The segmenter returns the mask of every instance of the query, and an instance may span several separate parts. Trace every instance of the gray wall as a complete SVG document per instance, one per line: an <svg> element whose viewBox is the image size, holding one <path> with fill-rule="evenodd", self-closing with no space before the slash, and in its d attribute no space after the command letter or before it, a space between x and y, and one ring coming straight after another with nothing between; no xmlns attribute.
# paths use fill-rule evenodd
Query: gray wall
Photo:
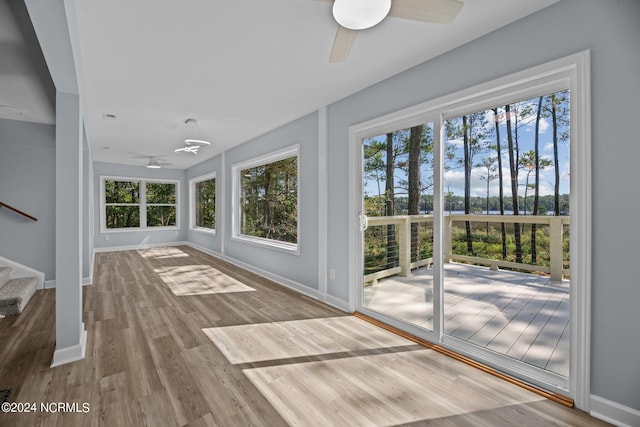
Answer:
<svg viewBox="0 0 640 427"><path fill-rule="evenodd" d="M318 142L318 114L314 113L295 121L228 151L225 155L224 185L226 194L225 213L225 255L234 259L273 273L311 289L318 290L318 200L317 196L318 176L317 146ZM232 184L231 169L233 165L295 144L300 144L299 171L299 220L299 255L290 254L232 239L231 229L232 208L231 204Z"/></svg>
<svg viewBox="0 0 640 427"><path fill-rule="evenodd" d="M55 280L55 126L0 119L0 200L36 217L38 221L34 222L4 208L0 209L0 255L45 273L45 280Z"/></svg>
<svg viewBox="0 0 640 427"><path fill-rule="evenodd" d="M328 283L328 293L342 299L348 298L348 192L345 184L348 180L348 126L542 63L588 49L592 52L593 236L592 296L592 393L640 411L640 314L637 307L640 300L640 264L637 260L637 242L640 238L637 220L640 204L635 176L640 150L636 125L640 95L640 2L635 0L604 1L600 0L566 0L537 13L329 106L329 205L328 268L336 269L336 280Z"/></svg>
<svg viewBox="0 0 640 427"><path fill-rule="evenodd" d="M125 246L133 246L180 242L186 240L187 218L188 213L187 206L188 191L185 182L185 171L172 169L150 169L143 166L135 166L98 162L94 162L94 245L95 249ZM100 195L101 176L110 176L157 179L179 180L179 199L180 215L179 230L149 230L102 233L100 229L101 220Z"/></svg>
<svg viewBox="0 0 640 427"><path fill-rule="evenodd" d="M190 179L216 172L216 228L218 229L215 235L203 232L191 230L189 228L189 216L185 218L184 224L188 241L210 251L221 253L221 229L220 231L221 218L220 213L224 207L224 203L220 195L222 187L223 175L221 168L221 156L216 157L205 161L192 167L186 171L186 176L185 183L189 192L189 181ZM187 215L190 213L187 208Z"/></svg>

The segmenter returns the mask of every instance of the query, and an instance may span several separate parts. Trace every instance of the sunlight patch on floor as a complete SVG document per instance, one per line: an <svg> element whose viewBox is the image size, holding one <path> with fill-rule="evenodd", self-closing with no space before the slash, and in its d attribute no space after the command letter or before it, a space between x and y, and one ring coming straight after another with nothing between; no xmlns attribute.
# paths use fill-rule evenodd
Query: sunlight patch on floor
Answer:
<svg viewBox="0 0 640 427"><path fill-rule="evenodd" d="M322 361L290 364L248 369L242 371L291 426L378 425L396 425L424 420L430 420L544 400L544 398L463 364L458 365L455 372L447 368L442 359L447 357L427 349L423 350L344 358Z"/></svg>
<svg viewBox="0 0 640 427"><path fill-rule="evenodd" d="M199 295L255 291L255 289L248 286L212 267L208 265L188 265L182 266L161 267L154 269L155 273L167 284L173 293L177 296Z"/></svg>
<svg viewBox="0 0 640 427"><path fill-rule="evenodd" d="M374 349L413 345L411 341L385 331L353 316L338 317L231 326L202 329L205 333L227 358L230 363L235 364L300 357L360 350Z"/></svg>
<svg viewBox="0 0 640 427"><path fill-rule="evenodd" d="M156 258L161 259L174 258L189 257L190 255L179 249L174 247L158 247L156 248L139 249L138 253L145 258Z"/></svg>
<svg viewBox="0 0 640 427"><path fill-rule="evenodd" d="M565 377L569 376L569 337L568 326L570 303L570 281L552 282L548 277L504 270L492 271L485 267L452 263L445 265L443 290L444 306L444 333L478 346L547 370ZM408 277L395 276L383 279L363 289L364 307L430 330L433 326L433 269L418 268Z"/></svg>

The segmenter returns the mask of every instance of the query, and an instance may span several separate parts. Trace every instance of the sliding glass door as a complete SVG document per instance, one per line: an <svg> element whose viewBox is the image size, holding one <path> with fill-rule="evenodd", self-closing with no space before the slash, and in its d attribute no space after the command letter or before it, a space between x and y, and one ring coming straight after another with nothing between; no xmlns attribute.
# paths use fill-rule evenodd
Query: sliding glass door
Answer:
<svg viewBox="0 0 640 427"><path fill-rule="evenodd" d="M588 141L584 97L585 85L570 68L586 67L581 57L568 66L542 72L539 77L516 78L510 83L501 82L493 92L484 86L476 97L471 89L358 125L351 128L352 177L357 184L350 210L357 218L352 241L354 297L356 310L415 335L493 367L505 373L554 392L586 400L584 392L589 367L576 348L587 349L588 308L585 293L589 241L584 198L588 196L588 157L574 145Z"/></svg>
<svg viewBox="0 0 640 427"><path fill-rule="evenodd" d="M443 286L443 339L467 352L481 354L506 366L537 373L553 382L567 385L570 369L570 323L569 226L570 222L569 153L569 90L563 90L453 116L444 121L443 143L445 152L443 180L444 193L443 254L444 265Z"/></svg>
<svg viewBox="0 0 640 427"><path fill-rule="evenodd" d="M411 127L387 132L367 138L362 141L363 165L363 265L363 306L386 315L428 330L433 330L433 176L433 123L424 123Z"/></svg>

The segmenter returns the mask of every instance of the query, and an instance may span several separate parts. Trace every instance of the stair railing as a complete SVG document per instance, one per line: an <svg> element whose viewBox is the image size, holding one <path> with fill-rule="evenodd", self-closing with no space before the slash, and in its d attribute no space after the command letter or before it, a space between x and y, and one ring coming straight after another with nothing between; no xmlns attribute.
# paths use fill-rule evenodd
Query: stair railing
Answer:
<svg viewBox="0 0 640 427"><path fill-rule="evenodd" d="M14 207L2 202L0 202L0 208L4 207L19 214L28 218L34 221L38 221L39 220L35 217L30 215Z"/></svg>

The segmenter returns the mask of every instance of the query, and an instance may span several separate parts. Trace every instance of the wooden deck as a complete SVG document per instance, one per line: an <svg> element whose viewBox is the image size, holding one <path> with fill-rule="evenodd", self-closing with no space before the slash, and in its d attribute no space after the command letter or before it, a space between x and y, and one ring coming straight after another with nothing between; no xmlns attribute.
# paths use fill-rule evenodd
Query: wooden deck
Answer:
<svg viewBox="0 0 640 427"><path fill-rule="evenodd" d="M453 263L445 265L444 291L444 333L538 367L568 377L569 372L569 281L554 282L543 276L505 271L492 271L487 268ZM390 277L370 286L365 287L364 304L367 308L401 319L427 329L432 329L433 310L432 305L433 281L431 269L421 268L414 271L410 277Z"/></svg>

